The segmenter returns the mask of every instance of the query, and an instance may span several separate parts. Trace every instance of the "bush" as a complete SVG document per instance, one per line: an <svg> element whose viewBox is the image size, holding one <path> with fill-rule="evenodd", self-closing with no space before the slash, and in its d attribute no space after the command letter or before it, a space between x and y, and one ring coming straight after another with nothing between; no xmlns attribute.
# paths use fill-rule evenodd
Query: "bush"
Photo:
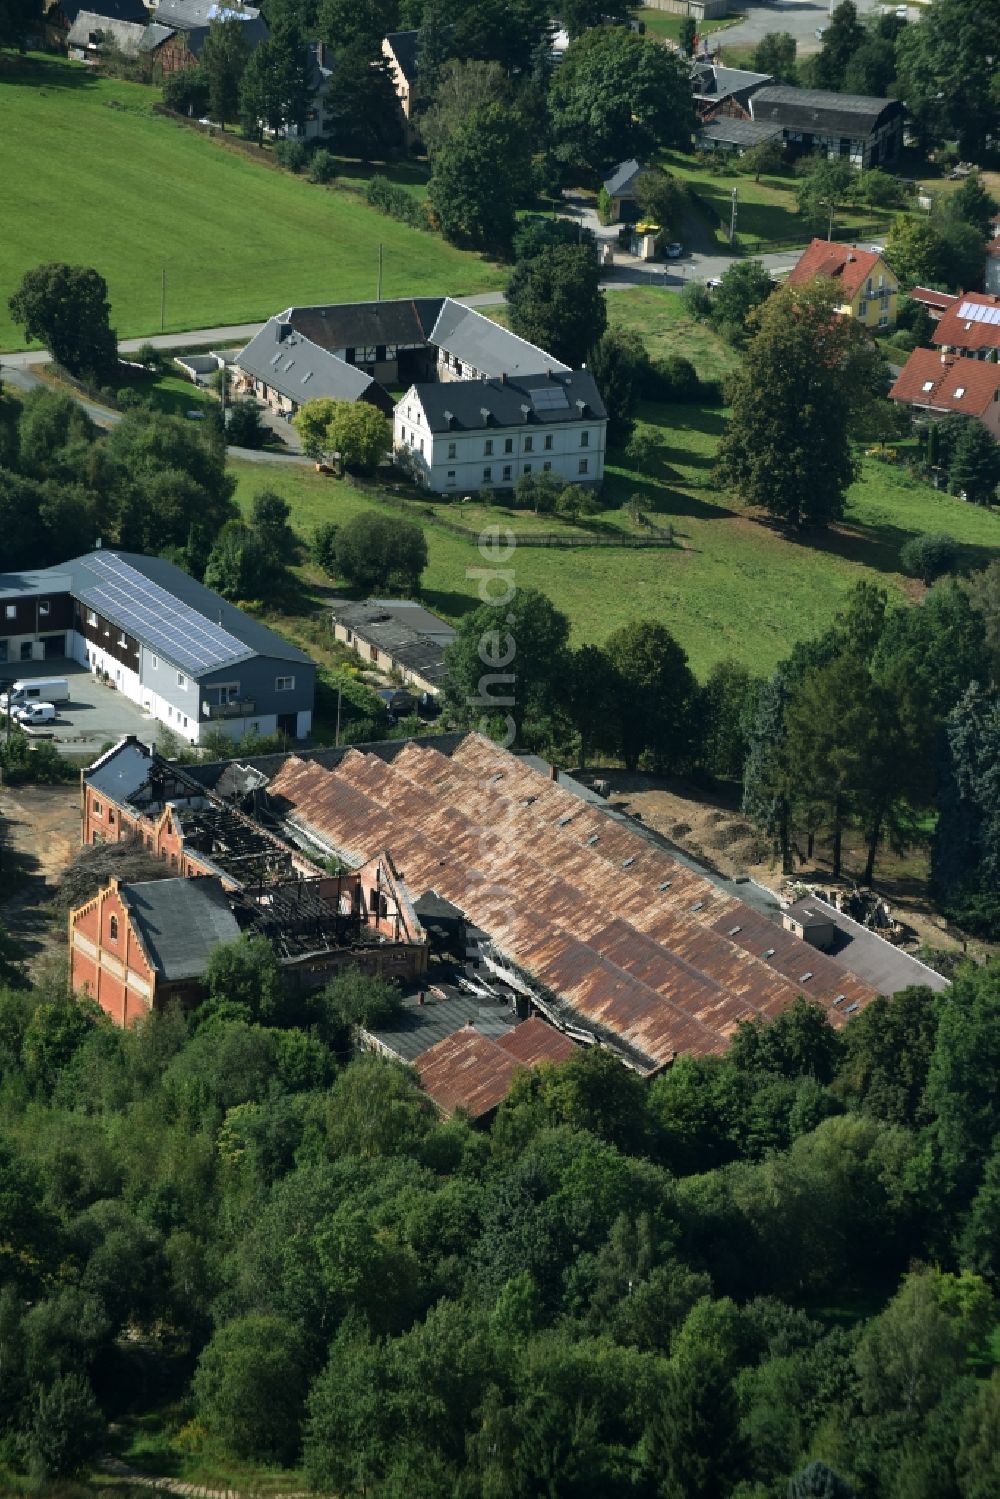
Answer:
<svg viewBox="0 0 1000 1499"><path fill-rule="evenodd" d="M699 319L709 317L712 309L712 296L705 282L694 280L686 283L682 289L681 295L686 311L694 317Z"/></svg>
<svg viewBox="0 0 1000 1499"><path fill-rule="evenodd" d="M311 182L321 185L330 183L335 179L337 163L334 154L325 148L321 148L314 152L309 162L308 175Z"/></svg>
<svg viewBox="0 0 1000 1499"><path fill-rule="evenodd" d="M148 397L141 392L131 387L126 386L119 389L116 394L116 405L124 410L144 408L149 406Z"/></svg>
<svg viewBox="0 0 1000 1499"><path fill-rule="evenodd" d="M693 364L683 356L671 355L664 359L653 361L650 380L656 399L675 402L695 402L701 398L702 390L701 382Z"/></svg>
<svg viewBox="0 0 1000 1499"><path fill-rule="evenodd" d="M251 398L240 398L233 401L229 409L227 428L227 441L231 445L249 449L258 449L263 447L269 435L269 431L263 422L258 404Z"/></svg>
<svg viewBox="0 0 1000 1499"><path fill-rule="evenodd" d="M928 586L943 575L955 571L959 557L958 543L949 535L941 533L913 537L903 545L900 551L900 563L904 572L909 576L918 578Z"/></svg>
<svg viewBox="0 0 1000 1499"><path fill-rule="evenodd" d="M167 362L163 353L151 342L145 342L134 356L135 361L151 372L159 372L164 368Z"/></svg>
<svg viewBox="0 0 1000 1499"><path fill-rule="evenodd" d="M328 576L335 577L337 568L336 557L336 540L339 529L337 522L328 521L320 524L314 533L311 545L311 554L317 563Z"/></svg>
<svg viewBox="0 0 1000 1499"><path fill-rule="evenodd" d="M401 187L391 182L383 176L376 175L371 178L366 187L365 195L368 203L382 212L414 227L425 229L428 227L426 211L424 205Z"/></svg>
<svg viewBox="0 0 1000 1499"><path fill-rule="evenodd" d="M274 160L282 167L294 173L301 173L307 164L308 158L308 152L304 143L293 139L284 139L275 142L273 149Z"/></svg>

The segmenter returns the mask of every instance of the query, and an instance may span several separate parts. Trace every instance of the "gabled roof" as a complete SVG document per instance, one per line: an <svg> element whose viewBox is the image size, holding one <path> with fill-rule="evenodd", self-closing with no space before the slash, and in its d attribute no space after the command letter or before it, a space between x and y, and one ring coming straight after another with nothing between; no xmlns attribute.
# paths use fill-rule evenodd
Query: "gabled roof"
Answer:
<svg viewBox="0 0 1000 1499"><path fill-rule="evenodd" d="M363 397L376 383L372 376L356 368L293 328L290 309L272 317L235 359L236 366L245 373L260 380L298 405L319 398L354 401Z"/></svg>
<svg viewBox="0 0 1000 1499"><path fill-rule="evenodd" d="M155 11L156 20L175 29L191 29L209 26L213 20L238 20L246 24L258 20L261 14L260 9L251 6L227 5L216 0L161 0Z"/></svg>
<svg viewBox="0 0 1000 1499"><path fill-rule="evenodd" d="M416 1058L415 1065L422 1087L444 1113L449 1114L460 1109L472 1119L482 1118L496 1109L506 1096L516 1075L524 1069L524 1064L513 1057L492 1039L469 1027L446 1037Z"/></svg>
<svg viewBox="0 0 1000 1499"><path fill-rule="evenodd" d="M145 20L131 21L107 16L92 10L79 10L67 35L68 46L88 47L96 34L100 33L106 40L110 38L113 43L123 54L130 55L139 49L146 30Z"/></svg>
<svg viewBox="0 0 1000 1499"><path fill-rule="evenodd" d="M166 560L103 548L67 562L60 571L70 574L73 596L196 680L256 656L312 666L311 657Z"/></svg>
<svg viewBox="0 0 1000 1499"><path fill-rule="evenodd" d="M691 82L695 98L718 102L735 95L755 91L772 82L772 76L746 70L729 68L698 59L691 65Z"/></svg>
<svg viewBox="0 0 1000 1499"><path fill-rule="evenodd" d="M403 30L390 33L383 39L391 49L401 72L407 83L412 85L416 79L418 67L418 52L419 30Z"/></svg>
<svg viewBox="0 0 1000 1499"><path fill-rule="evenodd" d="M368 346L426 343L446 299L438 298L407 298L362 302L330 304L290 308L285 315L293 329L322 348L330 351Z"/></svg>
<svg viewBox="0 0 1000 1499"><path fill-rule="evenodd" d="M44 597L56 594L69 592L71 581L69 574L54 569L27 569L9 573L0 573L0 599L22 597Z"/></svg>
<svg viewBox="0 0 1000 1499"><path fill-rule="evenodd" d="M634 188L636 180L647 169L634 158L619 163L610 173L603 183L603 187L610 197L629 199L634 198Z"/></svg>
<svg viewBox="0 0 1000 1499"><path fill-rule="evenodd" d="M543 350L523 339L489 318L447 297L429 334L429 342L487 377L535 375L555 371L567 371L568 367Z"/></svg>
<svg viewBox="0 0 1000 1499"><path fill-rule="evenodd" d="M119 805L126 805L147 783L153 761L153 753L137 739L129 738L121 741L94 762L84 773L85 781L95 790L112 799Z"/></svg>
<svg viewBox="0 0 1000 1499"><path fill-rule="evenodd" d="M934 343L967 350L1000 350L1000 297L987 294L964 293L949 304L932 335Z"/></svg>
<svg viewBox="0 0 1000 1499"><path fill-rule="evenodd" d="M931 312L944 312L957 299L954 294L927 287L915 286L909 291L908 297L924 306Z"/></svg>
<svg viewBox="0 0 1000 1499"><path fill-rule="evenodd" d="M574 1042L563 1032L548 1024L536 1016L532 1016L506 1035L497 1038L497 1044L518 1060L532 1066L543 1062L556 1063L567 1060L578 1050Z"/></svg>
<svg viewBox="0 0 1000 1499"><path fill-rule="evenodd" d="M139 50L143 52L152 52L165 41L176 34L177 29L157 22L150 22L145 29L139 43Z"/></svg>
<svg viewBox="0 0 1000 1499"><path fill-rule="evenodd" d="M853 298L877 268L883 271L888 269L880 254L851 245L838 244L814 237L787 278L792 285L804 285L821 276L835 279L848 299Z"/></svg>
<svg viewBox="0 0 1000 1499"><path fill-rule="evenodd" d="M584 420L606 420L606 411L591 373L584 370L503 380L457 381L414 385L411 389L422 406L430 431L440 433L523 427L530 424L553 425Z"/></svg>
<svg viewBox="0 0 1000 1499"><path fill-rule="evenodd" d="M758 90L750 98L750 108L754 119L776 123L786 128L812 134L831 134L852 138L867 137L887 114L901 114L902 106L898 100L770 84Z"/></svg>
<svg viewBox="0 0 1000 1499"><path fill-rule="evenodd" d="M952 355L941 355L932 350L920 348L914 350L889 393L891 399L931 409L981 416L1000 395L1000 364Z"/></svg>
<svg viewBox="0 0 1000 1499"><path fill-rule="evenodd" d="M241 933L220 879L204 876L195 878L178 878L119 885L119 893L146 954L159 976L169 981L201 978L205 973L210 956L219 945L234 940Z"/></svg>
<svg viewBox="0 0 1000 1499"><path fill-rule="evenodd" d="M397 665L410 669L432 684L443 682L445 674L444 649L455 637L455 628L412 601L370 599L363 602L336 604L331 611L334 620L349 629L361 640L382 649Z"/></svg>

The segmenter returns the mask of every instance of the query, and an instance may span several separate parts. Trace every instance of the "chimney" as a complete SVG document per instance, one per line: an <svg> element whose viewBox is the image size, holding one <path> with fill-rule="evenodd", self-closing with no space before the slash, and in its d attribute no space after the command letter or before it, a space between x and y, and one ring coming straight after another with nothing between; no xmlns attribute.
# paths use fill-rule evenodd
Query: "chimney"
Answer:
<svg viewBox="0 0 1000 1499"><path fill-rule="evenodd" d="M501 373L501 385L506 385L508 380L507 374L505 371Z"/></svg>
<svg viewBox="0 0 1000 1499"><path fill-rule="evenodd" d="M550 764L549 777L552 782L558 782L558 776L559 774L558 769L555 764Z"/></svg>

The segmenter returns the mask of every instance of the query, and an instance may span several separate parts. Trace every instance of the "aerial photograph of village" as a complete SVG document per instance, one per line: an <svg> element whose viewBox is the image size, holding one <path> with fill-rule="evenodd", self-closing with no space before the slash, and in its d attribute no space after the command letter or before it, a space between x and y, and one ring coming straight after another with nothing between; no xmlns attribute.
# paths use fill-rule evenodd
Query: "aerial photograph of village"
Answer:
<svg viewBox="0 0 1000 1499"><path fill-rule="evenodd" d="M0 0L0 1499L889 1499L1000 1499L1000 0Z"/></svg>

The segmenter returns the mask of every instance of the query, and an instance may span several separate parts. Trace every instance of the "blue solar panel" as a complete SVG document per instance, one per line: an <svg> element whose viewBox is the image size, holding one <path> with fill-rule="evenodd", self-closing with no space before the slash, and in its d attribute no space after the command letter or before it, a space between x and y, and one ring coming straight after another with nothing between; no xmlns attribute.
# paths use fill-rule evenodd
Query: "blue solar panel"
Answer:
<svg viewBox="0 0 1000 1499"><path fill-rule="evenodd" d="M244 643L113 554L88 558L88 566L99 578L99 586L85 590L86 600L105 617L194 677L251 655Z"/></svg>

